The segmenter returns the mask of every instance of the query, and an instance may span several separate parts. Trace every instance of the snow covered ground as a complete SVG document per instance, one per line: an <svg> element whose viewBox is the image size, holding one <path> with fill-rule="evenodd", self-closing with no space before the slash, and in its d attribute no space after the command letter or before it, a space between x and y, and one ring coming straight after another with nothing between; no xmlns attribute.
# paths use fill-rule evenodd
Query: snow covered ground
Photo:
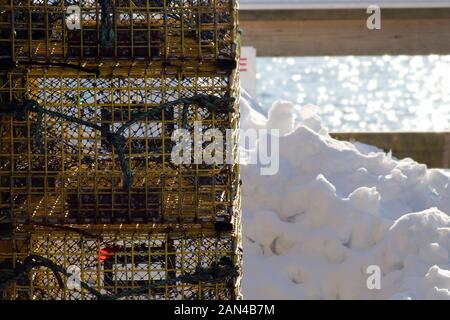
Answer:
<svg viewBox="0 0 450 320"><path fill-rule="evenodd" d="M297 111L291 103L275 103L269 111L268 120L254 109L250 100L242 98L241 113L242 128L276 128L281 126L285 134L280 140L280 172L273 176L261 176L257 165L243 165L244 275L243 291L245 299L430 299L435 298L450 299L450 217L445 213L450 213L450 178L440 170L430 170L410 159L398 160L372 146L338 141L331 138L311 105ZM381 270L381 290L368 290L367 283L369 266L378 266Z"/></svg>

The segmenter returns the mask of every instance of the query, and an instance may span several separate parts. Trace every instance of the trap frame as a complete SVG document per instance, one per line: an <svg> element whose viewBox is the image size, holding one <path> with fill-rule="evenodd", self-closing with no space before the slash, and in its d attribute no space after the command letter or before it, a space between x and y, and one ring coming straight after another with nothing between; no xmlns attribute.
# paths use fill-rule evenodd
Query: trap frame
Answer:
<svg viewBox="0 0 450 320"><path fill-rule="evenodd" d="M0 121L0 211L3 220L14 224L34 222L66 223L123 223L218 222L218 228L230 228L234 216L239 214L239 200L240 186L237 141L239 121L238 100L233 98L238 96L236 73L220 72L209 67L190 69L164 67L145 70L136 73L120 70L109 76L99 76L69 69L62 72L59 68L33 69L24 75L9 73L1 92L3 99ZM171 158L174 144L171 137L176 129L186 129L191 133L197 120L205 129L216 129L232 138L224 148L233 151L232 163L174 165Z"/></svg>
<svg viewBox="0 0 450 320"><path fill-rule="evenodd" d="M222 59L234 60L236 56L237 20L237 0L55 0L0 0L0 55L3 59L27 63L40 62L79 62L103 63L120 60L126 61L139 60L181 60L204 61Z"/></svg>
<svg viewBox="0 0 450 320"><path fill-rule="evenodd" d="M205 230L198 226L157 227L129 225L127 226L83 226L72 229L55 229L44 227L22 227L16 230L11 239L0 241L0 245L8 241L15 251L0 253L0 298L16 300L46 299L80 300L105 299L113 300L126 299L140 300L145 299L240 299L241 245L238 231L223 233Z"/></svg>
<svg viewBox="0 0 450 320"><path fill-rule="evenodd" d="M0 0L0 299L240 299L241 252L240 233L240 183L238 158L239 86L237 63L239 52L237 0ZM177 140L171 137L178 128L193 132L198 121L205 130L214 129L227 139L220 150L231 151L231 162L198 163L176 165L172 161L172 152ZM201 143L202 150L208 142L217 142L213 139ZM80 28L69 26L78 20Z"/></svg>

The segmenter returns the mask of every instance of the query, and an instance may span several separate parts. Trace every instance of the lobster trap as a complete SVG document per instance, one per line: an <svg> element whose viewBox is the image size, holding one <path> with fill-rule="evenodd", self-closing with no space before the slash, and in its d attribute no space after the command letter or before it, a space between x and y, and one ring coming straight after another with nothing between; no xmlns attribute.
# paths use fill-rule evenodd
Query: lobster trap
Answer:
<svg viewBox="0 0 450 320"><path fill-rule="evenodd" d="M237 0L51 0L0 0L0 57L7 61L31 63L38 62L75 62L86 61L95 63L121 60L125 61L138 60L177 60L190 61L225 60L234 61L236 57L237 17Z"/></svg>
<svg viewBox="0 0 450 320"><path fill-rule="evenodd" d="M236 97L238 89L232 74L208 70L152 69L142 73L109 76L105 77L50 68L43 71L30 72L24 77L15 77L11 73L3 86L0 125L0 189L1 197L0 210L2 219L16 224L34 222L65 223L149 223L198 222L215 223L218 229L230 229L235 215L239 213L239 173L237 143L239 117ZM229 138L213 152L223 151L223 161L209 164L193 162L194 152L188 163L174 164L174 148L179 143L173 134L182 129L191 134L199 124L203 131L212 130ZM226 163L226 154L231 155Z"/></svg>
<svg viewBox="0 0 450 320"><path fill-rule="evenodd" d="M128 226L117 228L107 228L85 227L74 229L57 230L40 227L16 232L9 243L16 248L14 253L0 253L0 298L17 300L46 299L82 300L103 299L115 300L124 299L136 300L151 299L182 299L186 300L201 299L235 299L239 297L240 269L241 254L238 233L221 233L203 230L199 228L168 228Z"/></svg>
<svg viewBox="0 0 450 320"><path fill-rule="evenodd" d="M238 157L239 87L237 64L239 49L236 0L0 0L0 299L65 299L70 300L105 299L235 299L240 297L241 252L240 235L240 183Z"/></svg>

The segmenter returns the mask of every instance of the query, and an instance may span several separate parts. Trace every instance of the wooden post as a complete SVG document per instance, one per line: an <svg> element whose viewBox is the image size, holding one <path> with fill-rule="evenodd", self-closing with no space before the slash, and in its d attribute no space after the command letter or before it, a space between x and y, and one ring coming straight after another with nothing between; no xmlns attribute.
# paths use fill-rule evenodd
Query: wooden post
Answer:
<svg viewBox="0 0 450 320"><path fill-rule="evenodd" d="M335 139L350 141L357 141L376 146L387 152L392 151L393 155L400 159L408 157L413 159L418 162L426 164L429 168L450 168L450 132L375 132L371 133L361 132L353 133L335 133L331 134Z"/></svg>

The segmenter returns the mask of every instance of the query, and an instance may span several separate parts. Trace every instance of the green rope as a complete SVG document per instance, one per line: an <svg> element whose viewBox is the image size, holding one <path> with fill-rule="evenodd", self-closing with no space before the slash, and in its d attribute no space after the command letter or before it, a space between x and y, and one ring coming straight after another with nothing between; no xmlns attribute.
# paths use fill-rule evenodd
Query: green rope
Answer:
<svg viewBox="0 0 450 320"><path fill-rule="evenodd" d="M114 9L113 5L110 0L100 0L101 12L100 40L101 45L104 47L112 47L115 41L114 20Z"/></svg>
<svg viewBox="0 0 450 320"><path fill-rule="evenodd" d="M117 300L126 297L143 294L149 291L157 288L161 286L166 286L175 285L179 283L194 285L201 283L216 284L240 276L237 267L230 265L220 265L220 264L208 269L200 268L193 274L187 274L161 281L136 288L124 291L114 295L102 295L98 300Z"/></svg>
<svg viewBox="0 0 450 320"><path fill-rule="evenodd" d="M127 140L124 136L125 131L142 119L155 118L163 112L171 111L176 106L182 104L182 127L187 128L189 106L196 105L207 110L211 113L222 114L230 113L234 112L234 103L235 99L231 97L218 97L210 95L199 94L188 98L183 98L162 104L145 112L134 112L128 121L123 124L113 133L110 127L105 128L100 125L82 119L77 117L67 115L59 112L46 109L40 106L38 102L34 100L24 100L22 104L17 102L0 105L0 116L8 115L11 116L23 117L28 113L33 112L37 114L36 123L34 133L34 140L41 153L45 153L45 148L42 139L42 133L44 114L93 129L101 132L106 137L106 141L110 147L114 147L117 154L123 177L123 188L130 189L133 183L133 174L125 156L125 152Z"/></svg>
<svg viewBox="0 0 450 320"><path fill-rule="evenodd" d="M227 263L220 262L215 264L210 268L198 268L195 273L181 275L177 277L162 280L139 287L123 291L114 295L103 294L82 280L79 281L80 287L86 290L93 295L99 300L116 300L130 296L143 294L162 286L173 285L180 283L195 285L201 283L215 284L235 278L239 276L239 271L237 267ZM23 263L18 262L15 268L11 270L0 270L0 289L4 289L10 284L16 282L35 268L43 267L51 270L57 281L60 288L62 289L66 288L62 276L68 278L73 275L69 273L63 267L55 263L49 259L38 255L30 255L24 259Z"/></svg>
<svg viewBox="0 0 450 320"><path fill-rule="evenodd" d="M57 281L59 286L64 286L64 283L60 273L63 273L63 268L62 268L55 264L50 260L46 258L39 256L34 255L30 255L24 259L23 263L18 262L15 268L11 270L0 270L0 289L4 289L10 284L16 282L22 278L25 274L29 273L32 269L42 267L46 267L52 271Z"/></svg>
<svg viewBox="0 0 450 320"><path fill-rule="evenodd" d="M38 255L30 255L24 259L23 263L18 262L15 268L11 270L0 270L0 290L6 288L10 284L16 282L21 279L33 269L43 267L51 270L55 277L57 281L60 288L65 288L65 285L62 276L69 277L73 274L68 273L63 267L55 263L49 259ZM97 297L99 299L102 295L102 294L83 281L80 281L80 285L81 287Z"/></svg>

